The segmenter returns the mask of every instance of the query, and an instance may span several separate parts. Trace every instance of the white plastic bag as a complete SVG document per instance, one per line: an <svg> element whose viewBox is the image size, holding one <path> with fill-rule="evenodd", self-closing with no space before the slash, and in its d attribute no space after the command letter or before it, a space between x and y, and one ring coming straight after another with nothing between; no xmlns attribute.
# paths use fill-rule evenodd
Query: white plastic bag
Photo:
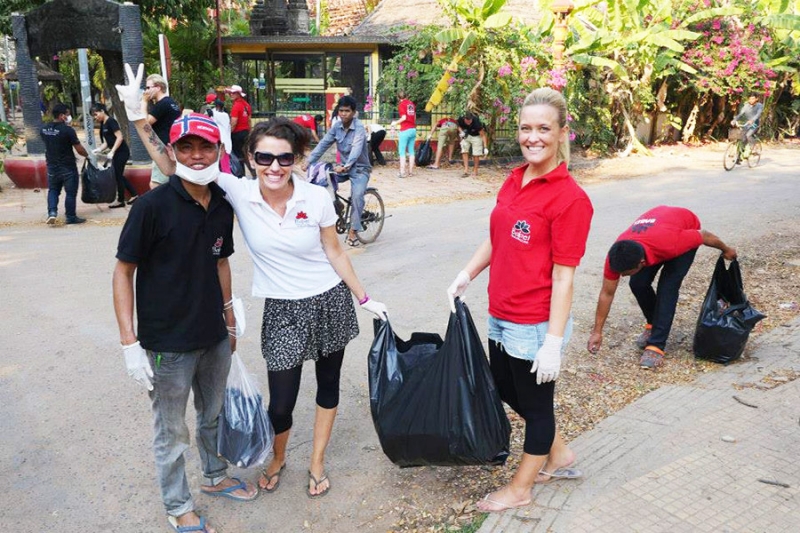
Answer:
<svg viewBox="0 0 800 533"><path fill-rule="evenodd" d="M218 430L218 454L236 466L244 468L263 464L271 452L273 447L274 433L255 377L248 373L238 353L233 352L231 362L231 367L227 381L223 408L220 414Z"/></svg>

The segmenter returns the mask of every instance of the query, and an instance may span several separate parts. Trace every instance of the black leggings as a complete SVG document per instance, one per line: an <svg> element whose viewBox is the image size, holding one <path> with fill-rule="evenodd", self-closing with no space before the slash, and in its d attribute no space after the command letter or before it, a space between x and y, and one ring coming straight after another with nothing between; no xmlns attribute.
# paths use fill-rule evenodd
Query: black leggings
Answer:
<svg viewBox="0 0 800 533"><path fill-rule="evenodd" d="M533 362L509 356L499 343L489 339L490 368L501 399L526 421L525 430L524 452L531 455L549 455L555 436L554 395L555 381L537 385L536 380L537 373L529 372Z"/></svg>
<svg viewBox="0 0 800 533"><path fill-rule="evenodd" d="M289 430L292 426L293 420L292 415L298 395L301 381L302 369L302 364L293 368L280 371L268 371L268 383L270 398L268 412L276 435ZM319 358L315 363L317 385L316 404L325 409L332 409L338 406L339 400L339 389L341 369L344 355L344 348Z"/></svg>
<svg viewBox="0 0 800 533"><path fill-rule="evenodd" d="M129 193L132 198L138 194L135 189L124 175L125 166L130 156L130 152L127 148L124 152L121 150L115 153L112 160L117 186L117 199L121 204L125 200L124 195L126 189Z"/></svg>

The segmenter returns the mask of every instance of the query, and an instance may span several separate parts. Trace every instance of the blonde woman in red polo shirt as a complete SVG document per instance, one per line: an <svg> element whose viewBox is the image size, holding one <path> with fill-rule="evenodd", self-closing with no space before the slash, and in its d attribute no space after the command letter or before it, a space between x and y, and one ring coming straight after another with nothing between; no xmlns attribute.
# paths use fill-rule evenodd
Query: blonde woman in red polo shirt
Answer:
<svg viewBox="0 0 800 533"><path fill-rule="evenodd" d="M490 237L481 245L447 290L452 306L455 297L463 295L470 281L489 266L489 349L491 370L501 398L526 421L523 457L511 481L505 486L485 496L476 506L483 512L498 512L531 504L531 486L557 478L574 478L582 476L572 465L576 457L557 432L553 404L555 381L559 373L563 348L571 333L570 314L574 273L584 253L593 210L589 198L568 173L569 145L566 102L561 94L549 88L540 88L529 94L520 110L518 140L526 164L513 170L499 191L496 205L490 217Z"/></svg>

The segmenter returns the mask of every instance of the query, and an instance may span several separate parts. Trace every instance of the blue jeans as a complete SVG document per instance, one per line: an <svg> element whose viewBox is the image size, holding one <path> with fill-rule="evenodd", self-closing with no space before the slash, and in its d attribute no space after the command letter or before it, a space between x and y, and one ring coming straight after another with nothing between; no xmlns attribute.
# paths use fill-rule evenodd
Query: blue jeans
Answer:
<svg viewBox="0 0 800 533"><path fill-rule="evenodd" d="M488 338L496 342L509 356L533 362L536 354L544 343L549 324L548 320L537 324L517 324L490 316L488 323ZM562 355L571 336L573 323L571 315L567 322L563 336Z"/></svg>
<svg viewBox="0 0 800 533"><path fill-rule="evenodd" d="M362 231L363 227L361 223L361 219L365 204L364 195L367 188L370 177L370 169L361 167L362 168L353 167L349 173L351 185L351 201L353 210L351 220L352 229L358 232Z"/></svg>
<svg viewBox="0 0 800 533"><path fill-rule="evenodd" d="M674 317L680 289L682 282L693 262L697 249L693 249L671 260L644 268L631 277L629 285L648 323L652 325L651 334L647 343L664 351ZM653 289L652 284L659 270L661 270L657 290Z"/></svg>
<svg viewBox="0 0 800 533"><path fill-rule="evenodd" d="M218 417L223 405L226 382L231 362L230 344L227 338L219 343L210 347L189 352L177 353L147 351L154 373L153 383L154 389L150 394L154 419L154 447L156 467L163 502L169 515L178 516L194 510L194 506L185 472L184 452L189 449L189 432L185 420L186 408L190 390L194 391L194 402L197 415L197 425L196 439L204 475L210 485L215 485L226 477L227 463L217 455L217 437Z"/></svg>
<svg viewBox="0 0 800 533"><path fill-rule="evenodd" d="M66 194L65 203L65 213L68 220L76 217L76 201L79 185L79 178L77 168L55 170L54 172L48 169L48 216L57 216L59 199L62 188L64 189Z"/></svg>

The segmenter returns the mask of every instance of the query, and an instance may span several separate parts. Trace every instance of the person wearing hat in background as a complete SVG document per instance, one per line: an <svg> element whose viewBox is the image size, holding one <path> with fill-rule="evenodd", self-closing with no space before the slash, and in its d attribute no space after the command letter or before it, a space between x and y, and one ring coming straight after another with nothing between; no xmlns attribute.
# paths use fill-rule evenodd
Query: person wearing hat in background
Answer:
<svg viewBox="0 0 800 533"><path fill-rule="evenodd" d="M202 114L208 114L210 110L214 109L214 102L218 96L213 92L209 92L205 97L205 102L200 108L198 112Z"/></svg>
<svg viewBox="0 0 800 533"><path fill-rule="evenodd" d="M247 95L242 91L242 87L238 85L233 85L225 90L231 97L233 101L232 108L230 115L231 123L231 129L232 149L233 153L250 171L251 175L255 174L246 158L244 152L244 148L250 129L251 105L243 98Z"/></svg>
<svg viewBox="0 0 800 533"><path fill-rule="evenodd" d="M141 105L141 111L146 117L146 121L153 129L158 137L164 145L169 144L170 129L174 121L181 116L181 109L177 102L168 96L166 80L158 74L153 74L147 77ZM168 176L165 176L154 163L151 170L151 179L150 188L152 189L168 181Z"/></svg>
<svg viewBox="0 0 800 533"><path fill-rule="evenodd" d="M214 181L219 174L220 133L215 121L197 112L180 118L170 129L170 145L164 148L138 104L142 64L136 77L126 63L128 85L116 86L126 110L154 161L167 168L165 159L175 167L166 186L160 187L141 197L133 206L120 235L113 278L114 306L128 374L150 391L155 430L154 447L157 474L168 521L175 531L215 532L196 512L185 470L184 454L189 448L189 432L184 418L190 391L194 391L194 402L197 413L197 446L205 480L201 486L202 494L250 502L259 495L256 485L227 476L227 462L216 454L218 420L236 339L228 333L235 330L235 318L231 305L231 272L228 258L233 252L233 210ZM137 310L138 335L134 327L134 303ZM173 151L175 163L167 155Z"/></svg>

